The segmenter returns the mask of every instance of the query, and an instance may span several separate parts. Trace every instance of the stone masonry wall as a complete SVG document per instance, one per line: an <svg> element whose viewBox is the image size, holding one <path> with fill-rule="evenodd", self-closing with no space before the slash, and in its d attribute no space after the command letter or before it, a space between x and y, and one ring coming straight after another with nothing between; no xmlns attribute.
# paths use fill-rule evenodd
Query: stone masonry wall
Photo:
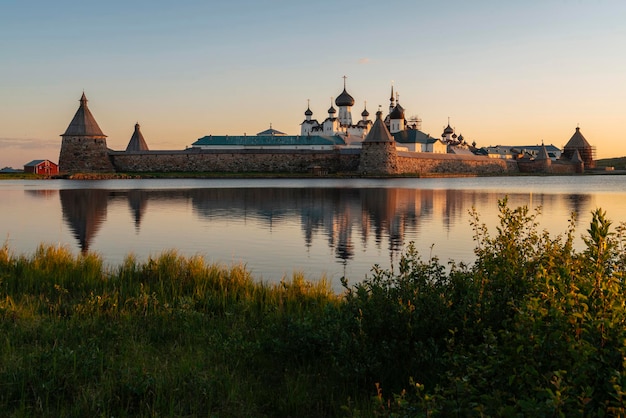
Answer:
<svg viewBox="0 0 626 418"><path fill-rule="evenodd" d="M536 161L518 161L519 171L523 173L542 174L556 174L560 175L581 173L584 172L584 167L582 163L573 163L565 161L560 161L558 160L546 166L546 165Z"/></svg>
<svg viewBox="0 0 626 418"><path fill-rule="evenodd" d="M398 164L400 173L409 174L425 175L432 174L468 174L491 175L517 173L519 168L514 160L496 159L481 156L425 153L403 152L398 152Z"/></svg>
<svg viewBox="0 0 626 418"><path fill-rule="evenodd" d="M343 172L357 174L359 170L360 153L340 151L318 151L314 152L298 150L281 151L267 150L210 151L186 150L182 151L158 151L134 152L110 151L109 154L117 172L256 172L311 173L314 167L320 167L331 173ZM434 174L495 174L505 174L518 172L517 162L511 160L491 159L486 157L443 154L399 152L397 159L397 174L429 175Z"/></svg>
<svg viewBox="0 0 626 418"><path fill-rule="evenodd" d="M331 172L342 171L342 167L353 167L358 164L359 155L341 155L336 151L318 151L314 152L293 150L284 151L268 150L208 151L186 150L184 151L170 151L122 152L114 151L110 153L117 171L122 172L272 172L295 173L307 173L312 171L314 167L322 167Z"/></svg>
<svg viewBox="0 0 626 418"><path fill-rule="evenodd" d="M105 138L63 136L59 158L59 171L66 173L75 173L79 172L83 173L100 172L114 172L115 170L111 161Z"/></svg>
<svg viewBox="0 0 626 418"><path fill-rule="evenodd" d="M377 141L368 142L366 140L362 145L359 168L359 172L364 175L391 175L403 172L399 169L397 151L393 142Z"/></svg>

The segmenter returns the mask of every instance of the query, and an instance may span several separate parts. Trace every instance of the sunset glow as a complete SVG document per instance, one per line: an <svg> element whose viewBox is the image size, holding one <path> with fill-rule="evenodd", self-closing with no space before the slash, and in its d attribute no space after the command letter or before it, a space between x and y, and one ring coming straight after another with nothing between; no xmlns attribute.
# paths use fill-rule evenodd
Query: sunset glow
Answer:
<svg viewBox="0 0 626 418"><path fill-rule="evenodd" d="M422 2L411 1L375 2L370 0L333 2L256 1L204 2L188 0L173 3L162 1L54 2L36 1L6 3L0 14L0 43L3 57L0 72L0 165L20 168L31 159L58 160L61 137L78 106L83 90L111 149L124 150L138 121L150 149L184 149L203 135L253 135L271 126L287 134L298 134L309 99L314 118L325 119L330 97L341 94L345 74L347 89L354 98L353 116L360 114L366 100L369 113L388 106L391 79L408 116L419 115L423 131L438 138L448 122L470 142L475 141L478 146L548 144L563 147L579 125L586 139L596 148L596 158L626 156L620 123L626 108L626 59L619 47L626 44L626 3L614 0L596 2L559 0L515 2L474 1Z"/></svg>

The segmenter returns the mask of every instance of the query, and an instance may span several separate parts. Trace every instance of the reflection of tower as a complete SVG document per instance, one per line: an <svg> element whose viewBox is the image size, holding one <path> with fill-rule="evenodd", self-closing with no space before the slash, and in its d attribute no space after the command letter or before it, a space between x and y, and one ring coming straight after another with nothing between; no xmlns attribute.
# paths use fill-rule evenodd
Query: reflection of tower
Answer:
<svg viewBox="0 0 626 418"><path fill-rule="evenodd" d="M106 217L107 209L108 191L99 189L68 189L59 191L64 220L72 231L74 236L79 242L82 254L88 252L90 244L97 232L100 226Z"/></svg>
<svg viewBox="0 0 626 418"><path fill-rule="evenodd" d="M369 213L374 227L375 241L377 246L381 244L386 230L388 233L391 220L395 212L395 200L389 196L393 189L373 189L365 189L361 191L362 208Z"/></svg>
<svg viewBox="0 0 626 418"><path fill-rule="evenodd" d="M338 224L338 239L335 251L336 257L342 260L344 265L354 257L354 245L351 238L352 232L351 217L349 210L346 209L346 213L339 215Z"/></svg>
<svg viewBox="0 0 626 418"><path fill-rule="evenodd" d="M136 232L140 231L139 230L141 219L146 210L148 197L147 196L147 192L142 190L130 190L128 193L128 202L133 216L135 228Z"/></svg>
<svg viewBox="0 0 626 418"><path fill-rule="evenodd" d="M404 218L403 214L399 213L393 217L389 219L389 248L390 252L399 252L402 248L404 241L404 233L405 231Z"/></svg>
<svg viewBox="0 0 626 418"><path fill-rule="evenodd" d="M575 212L578 215L589 210L590 196L582 194L571 194L567 196L567 202L569 203L571 212Z"/></svg>
<svg viewBox="0 0 626 418"><path fill-rule="evenodd" d="M29 195L34 197L47 199L52 198L56 198L56 196L58 192L57 190L24 190L25 194Z"/></svg>

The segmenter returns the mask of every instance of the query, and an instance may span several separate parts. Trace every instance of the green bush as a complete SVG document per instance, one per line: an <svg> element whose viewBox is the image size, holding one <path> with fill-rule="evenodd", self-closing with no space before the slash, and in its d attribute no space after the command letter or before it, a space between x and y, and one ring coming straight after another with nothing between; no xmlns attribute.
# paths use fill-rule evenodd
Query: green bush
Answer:
<svg viewBox="0 0 626 418"><path fill-rule="evenodd" d="M442 416L625 416L626 302L624 224L611 233L610 222L602 210L594 210L590 227L583 239L587 249L579 253L573 251L574 219L565 237L550 237L546 231L539 232L533 215L525 208L510 210L505 200L500 203L500 223L495 237L491 238L474 213L474 226L478 241L476 262L467 273L460 276L468 293L468 304L455 306L454 289L444 290L448 308L459 312L429 319L433 330L450 326L451 335L438 363L433 363L440 378L433 382L423 378L424 368L411 369L404 390L385 400L377 395L374 399L381 415ZM461 314L471 318L470 322L457 321ZM412 356L417 359L424 354L415 351Z"/></svg>

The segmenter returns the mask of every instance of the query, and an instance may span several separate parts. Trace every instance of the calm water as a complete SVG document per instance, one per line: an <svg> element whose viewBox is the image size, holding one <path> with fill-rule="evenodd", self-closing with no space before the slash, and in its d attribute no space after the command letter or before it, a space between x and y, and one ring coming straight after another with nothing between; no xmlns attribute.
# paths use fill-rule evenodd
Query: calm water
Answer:
<svg viewBox="0 0 626 418"><path fill-rule="evenodd" d="M386 268L399 259L399 253L413 240L424 259L436 254L442 261L452 260L472 263L475 245L467 211L476 206L483 222L495 233L498 199L508 196L512 205L542 206L540 225L554 234L565 232L572 212L578 213L577 236L583 234L588 226L591 211L598 207L605 209L615 225L626 220L626 176L591 176L366 180L362 179L276 180L134 180L88 181L53 180L43 181L0 181L0 233L15 253L32 253L39 243L62 244L76 251L96 251L110 264L120 263L129 252L143 259L167 249L176 249L184 255L202 254L209 261L226 264L245 263L257 278L275 282L295 271L303 271L312 281L325 274L339 290L339 277L344 275L352 282L361 280L375 263Z"/></svg>

